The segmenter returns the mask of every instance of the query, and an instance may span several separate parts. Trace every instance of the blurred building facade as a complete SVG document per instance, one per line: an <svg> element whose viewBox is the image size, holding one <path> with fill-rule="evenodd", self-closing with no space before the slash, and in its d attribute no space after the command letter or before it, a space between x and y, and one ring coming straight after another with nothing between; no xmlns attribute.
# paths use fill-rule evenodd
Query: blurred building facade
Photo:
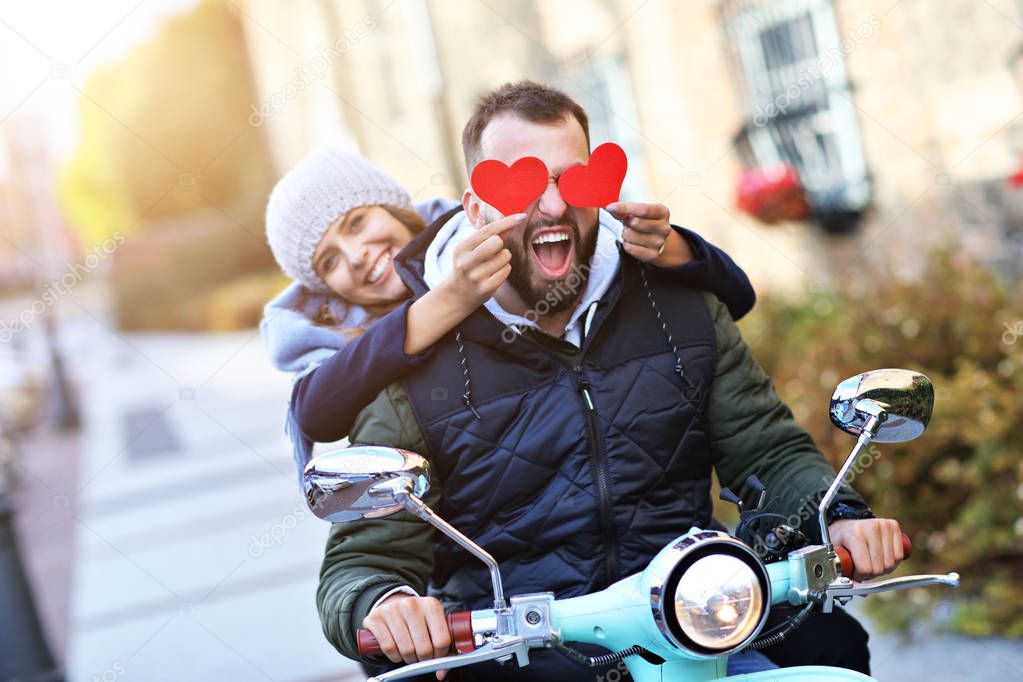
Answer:
<svg viewBox="0 0 1023 682"><path fill-rule="evenodd" d="M670 206L673 221L696 229L731 253L747 269L757 287L815 291L837 277L855 277L869 266L914 275L930 245L952 243L1020 276L1023 259L1023 203L1005 179L1016 171L1023 148L1023 66L1020 3L908 0L785 0L687 2L667 0L319 0L292 4L246 0L244 24L259 95L249 122L266 130L279 175L316 145L338 144L358 151L403 181L417 200L439 195L459 197L467 183L460 148L460 132L478 96L503 82L528 78L555 85L576 96L591 115L593 145L613 139L627 150L631 165L622 198L662 202ZM782 163L796 166L818 219L767 226L736 209L736 189L742 169Z"/></svg>
<svg viewBox="0 0 1023 682"><path fill-rule="evenodd" d="M6 166L0 174L0 279L0 289L26 289L60 276L70 254L77 246L56 206L54 187L56 164L41 123L31 117L11 116L5 120L0 132L0 154Z"/></svg>

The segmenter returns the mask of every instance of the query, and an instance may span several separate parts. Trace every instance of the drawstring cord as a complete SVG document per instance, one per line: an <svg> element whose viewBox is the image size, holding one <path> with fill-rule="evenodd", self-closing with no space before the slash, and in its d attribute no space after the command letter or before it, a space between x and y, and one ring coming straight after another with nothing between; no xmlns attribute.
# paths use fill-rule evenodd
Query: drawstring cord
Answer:
<svg viewBox="0 0 1023 682"><path fill-rule="evenodd" d="M471 382L468 367L467 358L463 344L460 330L455 333L456 344L464 379L464 392L462 396L463 401L473 414L477 420L481 420L481 416L472 401L472 395Z"/></svg>
<svg viewBox="0 0 1023 682"><path fill-rule="evenodd" d="M676 361L675 370L679 377L685 379L685 375L680 352L675 343L669 328L662 315L656 303L650 286L647 278L644 265L640 264L639 271L644 289L649 302L655 314L674 356Z"/></svg>
<svg viewBox="0 0 1023 682"><path fill-rule="evenodd" d="M675 373L686 383L693 393L693 397L697 398L700 396L698 387L694 386L692 382L685 373L681 353L676 345L670 330L657 305L646 274L646 269L647 265L643 263L638 263L641 280L648 300L654 312L669 346L670 346L676 363L674 369Z"/></svg>

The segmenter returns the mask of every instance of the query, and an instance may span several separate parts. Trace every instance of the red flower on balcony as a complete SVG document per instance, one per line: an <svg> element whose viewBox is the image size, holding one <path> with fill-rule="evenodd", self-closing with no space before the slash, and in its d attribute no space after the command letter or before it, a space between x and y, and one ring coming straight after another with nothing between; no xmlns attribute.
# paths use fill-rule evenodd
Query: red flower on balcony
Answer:
<svg viewBox="0 0 1023 682"><path fill-rule="evenodd" d="M1023 164L1021 164L1021 167L1015 172L1007 178L1007 184L1011 187L1016 189L1023 186Z"/></svg>
<svg viewBox="0 0 1023 682"><path fill-rule="evenodd" d="M797 171L790 164L783 164L774 167L749 169L744 171L740 179L737 194L737 204L739 209L769 224L785 221L795 221L805 219L810 212Z"/></svg>

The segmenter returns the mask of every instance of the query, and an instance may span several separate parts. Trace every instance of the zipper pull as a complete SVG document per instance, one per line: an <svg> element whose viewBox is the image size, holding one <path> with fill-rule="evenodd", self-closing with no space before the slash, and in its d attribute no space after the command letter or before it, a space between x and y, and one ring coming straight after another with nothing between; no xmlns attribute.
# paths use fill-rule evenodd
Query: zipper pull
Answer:
<svg viewBox="0 0 1023 682"><path fill-rule="evenodd" d="M588 380L584 379L580 379L579 384L579 389L584 397L590 411L595 411L595 409L589 390L591 386Z"/></svg>

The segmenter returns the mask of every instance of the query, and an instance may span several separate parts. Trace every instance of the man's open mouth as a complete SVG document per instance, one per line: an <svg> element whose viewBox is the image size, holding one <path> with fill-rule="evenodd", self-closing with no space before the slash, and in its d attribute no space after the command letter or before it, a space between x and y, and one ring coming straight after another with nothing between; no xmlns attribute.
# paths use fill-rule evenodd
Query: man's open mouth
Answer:
<svg viewBox="0 0 1023 682"><path fill-rule="evenodd" d="M563 278L568 272L572 264L574 252L574 238L572 230L567 227L558 226L550 228L544 228L535 232L532 236L530 247L533 258L543 276L547 279L555 280Z"/></svg>

